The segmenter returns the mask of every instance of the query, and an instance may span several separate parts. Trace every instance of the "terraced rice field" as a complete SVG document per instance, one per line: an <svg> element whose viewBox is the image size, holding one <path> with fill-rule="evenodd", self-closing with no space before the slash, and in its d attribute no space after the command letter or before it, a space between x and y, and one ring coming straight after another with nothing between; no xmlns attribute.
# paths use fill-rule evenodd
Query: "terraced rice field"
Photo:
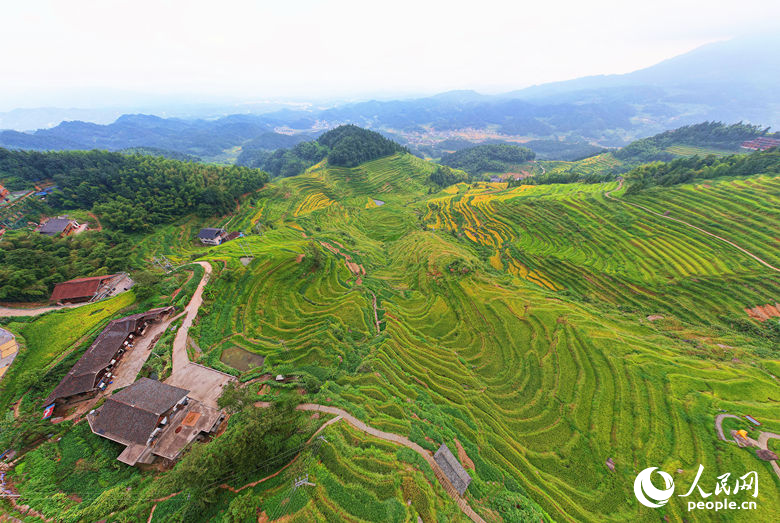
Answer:
<svg viewBox="0 0 780 523"><path fill-rule="evenodd" d="M613 168L621 165L621 161L616 158L610 153L604 153L573 162L562 161L540 162L547 166L546 171L552 174L566 172L572 172L579 175L584 176L596 174L603 172L609 172Z"/></svg>
<svg viewBox="0 0 780 523"><path fill-rule="evenodd" d="M244 242L255 258L246 268L238 262L243 250L235 241L206 252L215 269L197 325L192 332L210 364L225 346L238 346L266 357L265 366L279 372L315 376L323 385L306 400L340 407L381 430L401 434L433 452L442 442L455 451L459 442L475 466L466 499L487 521L537 519L540 513L561 521L697 519L677 497L658 512L639 505L631 489L637 472L652 465L673 473L676 484L689 486L700 463L709 486L719 474L758 471L761 496L754 520L780 519L780 484L768 465L735 446L717 443L712 419L719 410L749 413L763 422L765 430L780 432L776 354L769 340L739 325L751 324L744 307L776 302L780 291L778 275L726 244L660 217L603 196L617 184L521 186L508 190L504 184L459 185L428 195L430 164L404 154L349 169L320 165L301 176L274 182L236 220L260 213L272 227ZM330 519L333 514L364 522L381 513L393 521L407 503L447 521L454 514L436 483L405 467L412 480L392 465L391 449L367 450L366 439L334 424L334 444L324 452L316 489L289 511L294 520ZM766 257L777 256L776 238L780 237L778 178L758 176L649 191L630 200L711 227L735 225L735 239ZM335 203L296 215L295 210L319 193ZM306 259L322 243L320 266ZM367 198L382 198L386 205L366 209ZM347 262L364 267L365 275L357 279ZM604 463L609 457L616 463L614 473Z"/></svg>
<svg viewBox="0 0 780 523"><path fill-rule="evenodd" d="M731 150L727 150L704 147L684 145L668 146L664 151L680 156L695 156L693 155L704 156L712 155L719 156L723 156L733 154L739 151Z"/></svg>

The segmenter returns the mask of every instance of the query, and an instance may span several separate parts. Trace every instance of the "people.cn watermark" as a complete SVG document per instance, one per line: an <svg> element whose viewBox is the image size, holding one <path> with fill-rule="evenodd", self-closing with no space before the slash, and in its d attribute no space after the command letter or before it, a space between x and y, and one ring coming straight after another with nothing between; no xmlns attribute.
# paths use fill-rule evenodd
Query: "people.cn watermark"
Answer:
<svg viewBox="0 0 780 523"><path fill-rule="evenodd" d="M741 492L750 492L755 499L758 495L758 474L754 471L749 472L737 478L733 484L729 483L731 473L727 473L717 476L717 481L713 490L707 492L698 484L704 469L703 465L699 465L698 473L686 494L678 494L678 497L688 498L697 491L702 500L687 500L687 511L698 510L725 510L756 509L756 501L745 500L741 501L729 500L727 496L723 499L707 499L713 496L723 496L736 495ZM641 471L637 476L634 482L634 492L637 499L642 505L651 508L659 508L665 506L674 493L675 485L672 476L656 467L650 467ZM664 488L657 488L651 481L654 472L663 479Z"/></svg>

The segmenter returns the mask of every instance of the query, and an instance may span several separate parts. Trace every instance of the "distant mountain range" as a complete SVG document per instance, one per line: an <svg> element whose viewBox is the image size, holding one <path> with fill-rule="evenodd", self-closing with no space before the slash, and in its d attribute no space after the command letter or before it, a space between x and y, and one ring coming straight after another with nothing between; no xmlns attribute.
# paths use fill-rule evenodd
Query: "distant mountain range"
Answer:
<svg viewBox="0 0 780 523"><path fill-rule="evenodd" d="M371 101L342 105L322 110L283 109L272 113L232 115L210 120L167 119L145 115L124 115L107 125L76 121L64 122L54 127L33 132L0 131L0 147L39 150L157 148L196 156L211 161L232 161L243 146L265 148L267 144L286 144L294 140L275 138L271 133L285 135L306 133L308 138L327 128L350 122L388 134L402 143L414 146L423 141L433 142L460 136L465 129L475 142L498 135L514 139L551 139L574 143L587 142L604 146L620 146L633 139L704 120L731 122L742 121L780 128L780 37L773 35L738 39L710 44L642 70L622 75L595 76L541 85L499 95L485 95L470 91L454 91L417 99L389 101ZM482 137L478 131L491 132Z"/></svg>

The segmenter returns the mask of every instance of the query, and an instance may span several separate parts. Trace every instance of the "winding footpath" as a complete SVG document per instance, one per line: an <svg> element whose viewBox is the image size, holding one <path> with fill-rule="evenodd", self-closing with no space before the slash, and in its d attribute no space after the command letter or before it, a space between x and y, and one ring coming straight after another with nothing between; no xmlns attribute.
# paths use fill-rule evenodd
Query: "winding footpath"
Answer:
<svg viewBox="0 0 780 523"><path fill-rule="evenodd" d="M733 242L683 220L659 213L641 205L613 197L612 193L622 188L624 180L620 177L619 185L616 189L604 193L604 196L614 201L618 201L630 206L637 208L646 212L665 219L677 222L728 244L767 267L777 272L780 272L780 268L775 267L756 255Z"/></svg>
<svg viewBox="0 0 780 523"><path fill-rule="evenodd" d="M715 428L719 439L726 442L736 442L725 437L722 426L723 420L727 418L741 419L739 416L726 413L720 413L715 418ZM768 441L771 439L780 439L780 434L765 431L759 433L758 438L753 444L757 443L757 447L760 449L768 450ZM780 465L778 465L777 461L771 461L770 463L776 475L780 478Z"/></svg>
<svg viewBox="0 0 780 523"><path fill-rule="evenodd" d="M76 308L91 303L89 302L83 302L85 303L80 303L57 306L47 306L27 309L7 307L0 306L0 317L12 317L37 316L52 311L71 308Z"/></svg>
<svg viewBox="0 0 780 523"><path fill-rule="evenodd" d="M403 436L393 433L381 431L361 421L341 408L310 403L304 403L297 406L295 410L323 413L336 416L321 427L317 434L326 426L341 420L346 422L353 427L371 436L409 448L421 456L430 466L439 482L449 496L456 503L463 513L476 523L486 523L484 519L475 512L464 498L460 496L439 465L435 462L431 453L416 443ZM257 402L254 406L263 407L271 407L271 402ZM255 484L265 480L265 478L253 484Z"/></svg>
<svg viewBox="0 0 780 523"><path fill-rule="evenodd" d="M165 383L176 385L183 381L188 381L191 388L193 380L208 382L202 384L210 388L210 395L214 402L221 393L221 388L227 380L235 378L218 371L201 366L189 361L186 349L188 331L197 315L202 302L203 290L213 270L208 262L196 262L204 268L205 273L186 308L185 317L174 339L173 346L172 375ZM459 495L441 468L434 460L430 452L403 436L378 430L359 420L344 410L334 407L310 403L297 405L296 410L324 413L337 416L321 426L315 435L328 426L341 420L345 421L355 428L370 435L414 450L429 464L438 480L446 492L456 503L463 513L476 523L486 522L473 510L465 499ZM217 388L204 377L208 373L222 381ZM248 486L253 486L278 474L281 470L275 474L242 487L236 491L242 490ZM271 402L258 402L254 404L259 407L269 407ZM149 517L151 522L156 503ZM290 465L292 461L282 469Z"/></svg>

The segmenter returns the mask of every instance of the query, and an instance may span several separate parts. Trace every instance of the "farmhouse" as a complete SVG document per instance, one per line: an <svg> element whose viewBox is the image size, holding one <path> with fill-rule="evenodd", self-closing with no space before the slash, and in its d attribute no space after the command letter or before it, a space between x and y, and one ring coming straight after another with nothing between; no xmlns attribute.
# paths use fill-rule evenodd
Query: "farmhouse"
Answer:
<svg viewBox="0 0 780 523"><path fill-rule="evenodd" d="M77 222L66 217L59 217L55 218L51 218L41 224L38 229L38 233L52 237L66 236L72 233L79 225Z"/></svg>
<svg viewBox="0 0 780 523"><path fill-rule="evenodd" d="M53 303L76 303L89 301L109 294L117 289L126 290L132 283L127 280L125 275L120 273L111 275L81 278L66 281L60 283L55 286L51 295L49 301Z"/></svg>
<svg viewBox="0 0 780 523"><path fill-rule="evenodd" d="M469 485L472 479L463 467L445 444L442 444L434 455L434 460L441 468L444 473L461 497Z"/></svg>
<svg viewBox="0 0 780 523"><path fill-rule="evenodd" d="M55 405L55 409L74 401L80 401L105 389L121 359L122 354L139 337L143 336L147 326L152 322L159 321L173 311L173 307L163 307L111 321L44 402L46 406Z"/></svg>
<svg viewBox="0 0 780 523"><path fill-rule="evenodd" d="M214 431L223 419L220 411L206 406L187 396L189 391L147 378L143 378L110 397L100 408L89 413L87 419L93 433L126 446L117 459L130 466L151 463L157 457L173 460L177 459L185 446L195 439Z"/></svg>
<svg viewBox="0 0 780 523"><path fill-rule="evenodd" d="M226 235L226 231L221 228L204 228L199 231L198 238L204 245L220 245L224 240Z"/></svg>

